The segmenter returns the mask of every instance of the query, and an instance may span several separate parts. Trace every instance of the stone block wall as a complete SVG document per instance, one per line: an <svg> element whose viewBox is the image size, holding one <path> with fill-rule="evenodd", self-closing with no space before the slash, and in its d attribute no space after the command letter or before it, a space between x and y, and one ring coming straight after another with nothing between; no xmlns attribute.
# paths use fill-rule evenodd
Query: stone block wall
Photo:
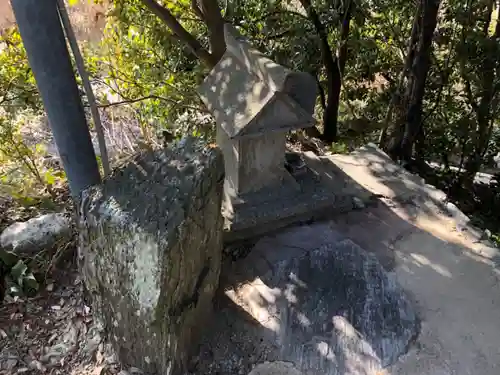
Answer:
<svg viewBox="0 0 500 375"><path fill-rule="evenodd" d="M104 320L110 339L114 343L123 363L140 368L148 373L179 374L185 371L189 357L196 348L197 338L208 321L212 308L212 300L218 285L222 253L222 227L221 204L224 175L223 157L218 149L207 147L197 141L187 139L168 149L148 152L138 156L125 166L117 170L100 186L88 189L83 195L79 211L79 230L80 234L79 263L86 286L91 295L94 310Z"/></svg>

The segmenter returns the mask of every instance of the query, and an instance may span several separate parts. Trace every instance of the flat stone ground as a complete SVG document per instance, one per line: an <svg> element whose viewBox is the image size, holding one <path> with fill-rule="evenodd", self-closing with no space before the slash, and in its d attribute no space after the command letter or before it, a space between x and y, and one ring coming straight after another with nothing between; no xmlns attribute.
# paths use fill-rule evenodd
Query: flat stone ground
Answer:
<svg viewBox="0 0 500 375"><path fill-rule="evenodd" d="M467 219L459 212L446 210L443 201L445 195L420 179L405 172L375 148L367 147L352 155L336 155L326 157L359 185L379 197L377 204L338 216L327 222L311 225L304 243L325 236L325 231L340 232L368 251L374 253L386 269L395 276L415 304L422 325L420 335L407 353L394 365L382 371L355 372L361 374L449 375L500 375L500 299L498 251L483 239L482 233L467 225ZM218 311L200 355L193 363L193 373L235 373L246 374L259 363L279 360L278 349L269 344L262 332L266 323L254 320L239 306L221 292ZM279 244L272 239L280 234L267 237L270 255ZM223 278L232 280L231 270ZM227 281L226 290L236 287ZM259 375L266 372L259 368Z"/></svg>

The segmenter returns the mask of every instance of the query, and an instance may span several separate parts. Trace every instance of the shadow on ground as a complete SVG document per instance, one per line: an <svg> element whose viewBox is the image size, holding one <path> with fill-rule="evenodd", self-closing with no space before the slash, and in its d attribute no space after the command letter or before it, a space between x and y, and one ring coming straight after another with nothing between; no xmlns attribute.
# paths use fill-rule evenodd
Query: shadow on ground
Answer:
<svg viewBox="0 0 500 375"><path fill-rule="evenodd" d="M372 151L361 151L355 155L330 157L332 179L344 179L346 190L378 195L379 199L372 204L331 218L322 222L292 228L260 239L248 256L229 265L223 272L215 319L206 335L198 357L193 360L191 371L195 373L246 374L258 363L279 360L291 361L306 374L378 374L383 369L392 374L498 374L500 340L496 333L500 327L500 296L491 248L479 245L467 228L457 225L457 218L444 210L444 195ZM332 244L338 250L328 266L330 277L320 284L304 283L303 272L321 272L320 266L304 270L303 263L296 260ZM371 275L378 294L372 292L351 255L364 248L368 267L360 268L369 273L381 266L386 271L383 277L376 273ZM412 325L412 311L416 311L419 320ZM415 326L420 336L409 336ZM322 292L327 298L315 298ZM395 357L408 351L398 361ZM404 291L399 298L400 285Z"/></svg>

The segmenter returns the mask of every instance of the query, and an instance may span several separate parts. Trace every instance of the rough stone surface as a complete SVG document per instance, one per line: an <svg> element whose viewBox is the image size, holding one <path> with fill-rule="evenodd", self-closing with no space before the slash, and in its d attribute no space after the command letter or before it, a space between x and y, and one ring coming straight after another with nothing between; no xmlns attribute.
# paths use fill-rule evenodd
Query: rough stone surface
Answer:
<svg viewBox="0 0 500 375"><path fill-rule="evenodd" d="M92 296L94 308L105 322L112 340L123 363L143 369L148 373L171 374L184 373L189 357L196 345L198 337L210 316L213 296L218 284L222 253L222 227L221 204L224 173L222 157L218 149L211 149L196 141L188 139L182 141L168 149L145 153L138 156L125 167L116 171L99 187L92 188L84 193L80 209L79 227L80 231L79 264L86 286Z"/></svg>
<svg viewBox="0 0 500 375"><path fill-rule="evenodd" d="M0 246L4 249L21 256L33 256L44 250L51 250L58 242L62 242L71 238L72 234L72 221L68 215L61 213L43 215L39 217L31 219L25 222L16 222L5 229L0 236Z"/></svg>
<svg viewBox="0 0 500 375"><path fill-rule="evenodd" d="M259 323L279 349L278 359L295 363L301 371L328 374L373 374L396 361L399 356L405 353L418 332L419 324L411 302L403 291L372 254L368 253L338 232L332 230L325 224L291 229L274 237L263 238L245 260L240 261L228 278L228 283L233 286L226 291L228 297Z"/></svg>
<svg viewBox="0 0 500 375"><path fill-rule="evenodd" d="M265 362L258 365L248 374L250 375L302 375L302 373L296 369L292 363L279 361L273 362Z"/></svg>

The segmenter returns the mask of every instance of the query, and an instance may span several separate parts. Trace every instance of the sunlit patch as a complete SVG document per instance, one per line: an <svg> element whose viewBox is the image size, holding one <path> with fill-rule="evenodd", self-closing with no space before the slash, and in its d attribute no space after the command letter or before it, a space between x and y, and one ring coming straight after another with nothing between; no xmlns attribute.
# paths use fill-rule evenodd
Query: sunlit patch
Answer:
<svg viewBox="0 0 500 375"><path fill-rule="evenodd" d="M312 323L311 322L303 313L299 312L297 312L297 319L299 322L303 327L307 327L311 326Z"/></svg>
<svg viewBox="0 0 500 375"><path fill-rule="evenodd" d="M225 294L235 303L243 308L248 313L252 316L264 327L277 333L280 331L281 321L278 315L278 310L276 305L278 297L282 297L282 291L278 288L270 288L259 278L257 278L252 281L239 287L237 291L233 290L226 291Z"/></svg>
<svg viewBox="0 0 500 375"><path fill-rule="evenodd" d="M447 270L447 269L440 265L432 263L428 258L420 254L412 253L410 255L417 264L418 265L423 266L427 266L434 270L436 272L443 276L450 278L452 278L452 276L451 272Z"/></svg>

